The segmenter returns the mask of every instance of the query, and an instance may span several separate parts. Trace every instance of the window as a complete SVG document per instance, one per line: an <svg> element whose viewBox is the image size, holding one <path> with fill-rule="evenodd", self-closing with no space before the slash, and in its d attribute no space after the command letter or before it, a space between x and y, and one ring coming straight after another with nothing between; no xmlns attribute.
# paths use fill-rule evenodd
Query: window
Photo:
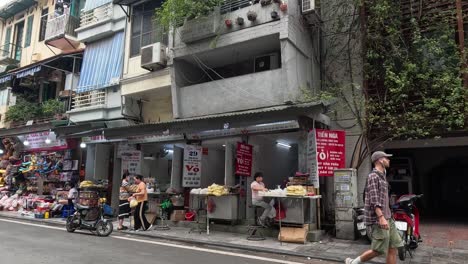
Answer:
<svg viewBox="0 0 468 264"><path fill-rule="evenodd" d="M39 32L39 41L43 41L45 39L46 29L48 17L48 8L44 8L41 13L40 31Z"/></svg>
<svg viewBox="0 0 468 264"><path fill-rule="evenodd" d="M8 27L6 30L6 32L4 46L2 49L3 50L3 54L1 54L5 57L10 55L11 53L10 54L11 35L12 30L11 27Z"/></svg>
<svg viewBox="0 0 468 264"><path fill-rule="evenodd" d="M130 45L131 49L130 53L130 57L139 56L141 47L142 47L158 42L167 43L168 36L161 27L157 26L154 20L155 9L161 6L162 1L158 0L153 0L133 7L132 21L131 28L131 41Z"/></svg>
<svg viewBox="0 0 468 264"><path fill-rule="evenodd" d="M25 47L29 47L31 43L32 30L33 24L34 16L29 16L27 20L27 29L25 43Z"/></svg>

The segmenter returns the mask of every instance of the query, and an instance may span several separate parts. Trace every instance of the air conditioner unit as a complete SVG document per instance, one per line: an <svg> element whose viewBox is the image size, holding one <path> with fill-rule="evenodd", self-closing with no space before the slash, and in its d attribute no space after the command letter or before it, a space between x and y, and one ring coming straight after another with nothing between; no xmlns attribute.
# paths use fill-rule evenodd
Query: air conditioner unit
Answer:
<svg viewBox="0 0 468 264"><path fill-rule="evenodd" d="M254 72L258 72L276 69L279 68L280 63L279 58L279 53L272 53L270 54L266 54L255 58L254 67Z"/></svg>
<svg viewBox="0 0 468 264"><path fill-rule="evenodd" d="M301 4L302 10L302 14L306 14L315 11L315 0L301 0L302 2L302 6Z"/></svg>
<svg viewBox="0 0 468 264"><path fill-rule="evenodd" d="M167 61L166 51L167 47L163 44L159 42L152 44L141 48L141 67L148 70L152 71L166 67Z"/></svg>

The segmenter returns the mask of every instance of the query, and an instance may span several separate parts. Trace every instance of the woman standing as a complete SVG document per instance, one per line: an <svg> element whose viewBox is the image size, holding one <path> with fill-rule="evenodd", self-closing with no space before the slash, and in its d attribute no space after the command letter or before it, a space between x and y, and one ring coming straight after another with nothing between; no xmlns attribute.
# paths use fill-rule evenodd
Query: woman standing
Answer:
<svg viewBox="0 0 468 264"><path fill-rule="evenodd" d="M138 191L131 196L133 197L137 200L138 204L135 209L134 222L134 226L135 230L139 230L140 228L145 231L151 229L152 225L150 224L146 218L145 213L147 205L147 202L148 198L146 185L143 181L143 176L141 175L136 175L135 178L135 182L138 186ZM130 201L131 198L127 199Z"/></svg>
<svg viewBox="0 0 468 264"><path fill-rule="evenodd" d="M129 179L129 173L125 172L122 177L122 182L120 187L119 198L119 212L118 219L119 221L117 230L123 230L127 229L127 227L123 225L124 219L129 217L131 211L130 206L128 199L130 198L130 194L128 188L130 186Z"/></svg>

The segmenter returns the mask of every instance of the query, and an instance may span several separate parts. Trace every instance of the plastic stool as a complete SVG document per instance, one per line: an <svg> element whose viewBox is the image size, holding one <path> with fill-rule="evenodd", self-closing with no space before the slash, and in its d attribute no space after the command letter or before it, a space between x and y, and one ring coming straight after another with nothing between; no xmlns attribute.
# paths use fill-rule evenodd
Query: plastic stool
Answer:
<svg viewBox="0 0 468 264"><path fill-rule="evenodd" d="M247 240L258 241L266 240L265 239L262 229L265 228L257 223L258 215L258 210L256 209L263 209L263 207L252 205L248 207L250 208L254 208L254 224L248 226L248 233Z"/></svg>

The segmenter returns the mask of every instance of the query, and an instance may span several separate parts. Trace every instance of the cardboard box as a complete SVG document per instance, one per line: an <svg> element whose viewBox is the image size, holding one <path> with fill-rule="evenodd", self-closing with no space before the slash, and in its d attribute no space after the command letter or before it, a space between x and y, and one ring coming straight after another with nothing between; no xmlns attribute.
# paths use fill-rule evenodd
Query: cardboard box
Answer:
<svg viewBox="0 0 468 264"><path fill-rule="evenodd" d="M303 227L282 227L280 232L277 239L283 242L301 243L305 244L307 239L308 229L309 231L308 225L303 225Z"/></svg>
<svg viewBox="0 0 468 264"><path fill-rule="evenodd" d="M170 219L172 221L176 221L174 222L180 221L184 221L185 219L185 210L174 210L171 214Z"/></svg>

